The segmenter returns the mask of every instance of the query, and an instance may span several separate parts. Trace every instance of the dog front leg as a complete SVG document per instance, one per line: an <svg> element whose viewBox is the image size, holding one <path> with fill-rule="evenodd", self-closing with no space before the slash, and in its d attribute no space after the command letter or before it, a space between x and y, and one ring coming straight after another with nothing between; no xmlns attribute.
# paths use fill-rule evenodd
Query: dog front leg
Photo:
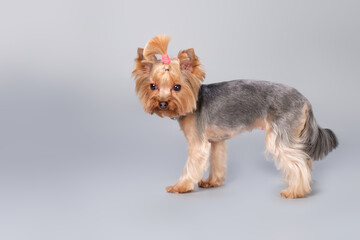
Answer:
<svg viewBox="0 0 360 240"><path fill-rule="evenodd" d="M185 166L181 176L177 183L173 185L166 187L166 191L173 193L184 193L192 191L195 187L197 183L201 180L206 169L211 145L208 141L204 139L203 141L197 141L189 144L188 158Z"/></svg>
<svg viewBox="0 0 360 240"><path fill-rule="evenodd" d="M218 142L212 142L211 144L210 157L210 168L209 177L203 179L198 183L199 187L206 188L214 187L222 185L225 179L226 171L226 145L225 141L222 141Z"/></svg>

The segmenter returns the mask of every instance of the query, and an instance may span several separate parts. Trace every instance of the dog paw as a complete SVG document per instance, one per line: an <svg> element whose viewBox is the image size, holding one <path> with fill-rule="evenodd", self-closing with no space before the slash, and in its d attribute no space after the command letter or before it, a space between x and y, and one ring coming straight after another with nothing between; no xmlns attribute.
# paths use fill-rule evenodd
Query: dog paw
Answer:
<svg viewBox="0 0 360 240"><path fill-rule="evenodd" d="M172 185L166 187L166 191L172 193L185 193L193 191L194 187L193 184L191 184L184 182L177 182L176 184Z"/></svg>
<svg viewBox="0 0 360 240"><path fill-rule="evenodd" d="M207 188L216 187L222 185L223 181L212 181L208 179L202 179L198 184L199 187L203 188Z"/></svg>
<svg viewBox="0 0 360 240"><path fill-rule="evenodd" d="M280 195L284 198L292 199L297 198L302 198L306 196L306 193L300 192L296 192L290 189L283 189L285 190L281 191Z"/></svg>

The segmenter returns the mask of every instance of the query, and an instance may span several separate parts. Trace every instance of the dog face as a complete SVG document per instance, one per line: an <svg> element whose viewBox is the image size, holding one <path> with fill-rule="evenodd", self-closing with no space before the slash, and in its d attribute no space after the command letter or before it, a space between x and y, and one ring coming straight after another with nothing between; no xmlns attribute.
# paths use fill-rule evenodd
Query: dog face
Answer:
<svg viewBox="0 0 360 240"><path fill-rule="evenodd" d="M152 114L155 113L161 117L165 116L173 118L185 115L195 110L199 88L205 76L204 70L200 67L200 63L193 49L181 50L176 58L171 58L169 62L157 59L156 54L160 54L166 57L167 46L170 39L167 35L158 35L149 41L144 50L139 47L135 61L135 66L132 74L136 81L136 91L144 108L145 112Z"/></svg>

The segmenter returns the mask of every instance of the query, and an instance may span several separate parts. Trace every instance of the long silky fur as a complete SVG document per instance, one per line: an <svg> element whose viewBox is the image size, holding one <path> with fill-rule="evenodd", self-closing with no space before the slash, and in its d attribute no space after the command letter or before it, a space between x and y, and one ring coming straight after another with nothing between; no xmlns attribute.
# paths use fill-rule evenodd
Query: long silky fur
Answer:
<svg viewBox="0 0 360 240"><path fill-rule="evenodd" d="M177 58L171 58L171 63L168 65L169 71L165 71L163 62L155 57L158 54L162 55L167 54L168 45L171 38L167 34L162 34L154 37L147 43L144 49L139 47L137 57L135 60L135 66L132 75L134 77L136 84L135 90L139 97L146 112L152 114L154 113L162 117L164 115L170 117L174 117L183 116L196 110L196 105L198 98L198 94L201 83L205 77L205 72L201 66L200 62L193 49L189 49L180 51ZM150 91L149 84L166 84L162 86L171 88L176 84L180 84L182 88L180 92L174 92L163 100L169 101L169 111L162 111L158 109L157 105L161 98L157 91ZM160 89L162 92L164 89Z"/></svg>
<svg viewBox="0 0 360 240"><path fill-rule="evenodd" d="M144 49L144 56L146 60L151 60L156 54L160 54L162 55L167 54L167 51L168 45L171 39L170 36L169 36L165 34L160 34L150 40L146 45Z"/></svg>

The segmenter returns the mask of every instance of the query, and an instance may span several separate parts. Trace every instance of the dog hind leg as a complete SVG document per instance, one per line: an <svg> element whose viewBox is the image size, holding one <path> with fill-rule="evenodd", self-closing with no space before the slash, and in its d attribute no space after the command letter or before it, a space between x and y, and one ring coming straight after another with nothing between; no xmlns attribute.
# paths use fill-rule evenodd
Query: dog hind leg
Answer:
<svg viewBox="0 0 360 240"><path fill-rule="evenodd" d="M266 149L274 158L277 168L281 170L288 187L281 192L281 196L285 198L296 198L305 197L311 190L311 160L304 150L304 145L297 143L291 143L291 141L286 140L280 138L278 131L274 131L272 127L267 126L266 139Z"/></svg>

